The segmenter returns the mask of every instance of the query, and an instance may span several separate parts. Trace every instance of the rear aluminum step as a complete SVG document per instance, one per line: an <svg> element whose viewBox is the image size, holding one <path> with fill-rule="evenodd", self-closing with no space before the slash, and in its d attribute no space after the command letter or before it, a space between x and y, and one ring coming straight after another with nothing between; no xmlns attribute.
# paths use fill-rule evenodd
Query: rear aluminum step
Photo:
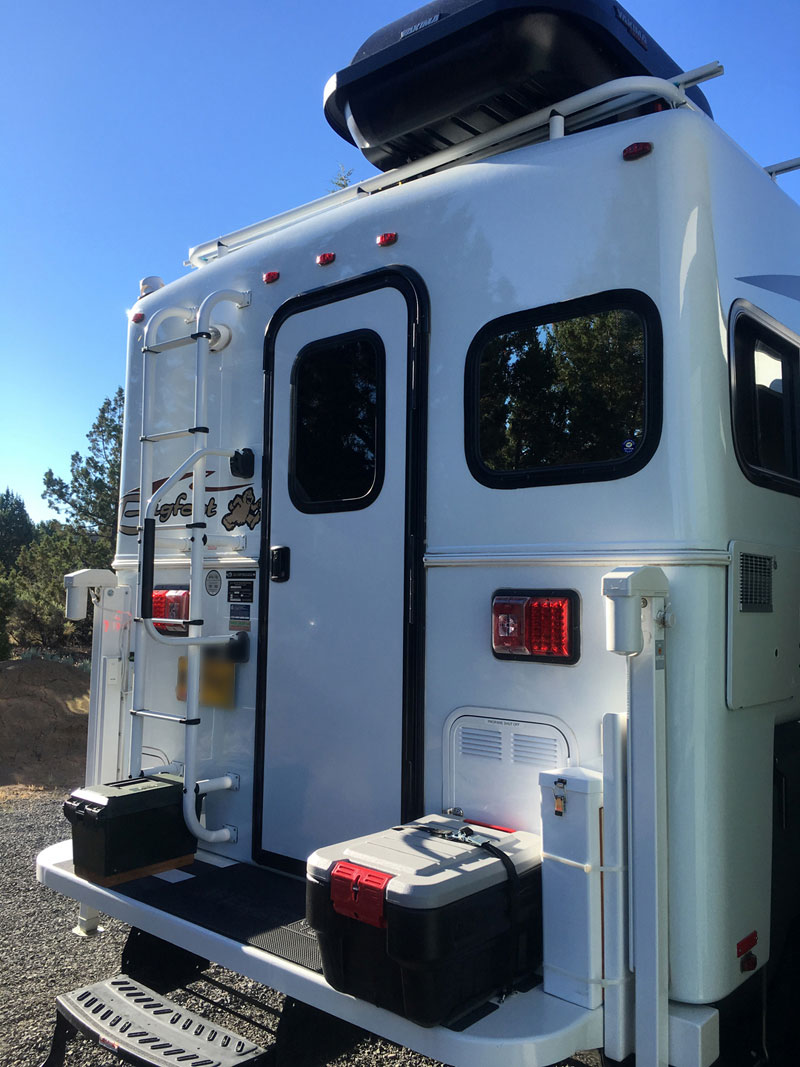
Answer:
<svg viewBox="0 0 800 1067"><path fill-rule="evenodd" d="M125 1062L152 1067L175 1065L182 1067L236 1067L247 1064L266 1064L266 1053L264 1049L153 991L125 974L62 995L57 998L57 1023L50 1054L41 1067L62 1067L67 1040L79 1030Z"/></svg>

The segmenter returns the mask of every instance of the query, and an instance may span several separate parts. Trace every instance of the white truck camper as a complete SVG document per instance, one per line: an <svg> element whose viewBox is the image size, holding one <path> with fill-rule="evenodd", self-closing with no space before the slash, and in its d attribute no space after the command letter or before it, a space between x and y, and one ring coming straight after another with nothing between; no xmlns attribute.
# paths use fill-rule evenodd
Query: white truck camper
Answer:
<svg viewBox="0 0 800 1067"><path fill-rule="evenodd" d="M67 575L67 614L95 613L87 781L64 804L72 834L38 856L39 881L80 903L84 930L103 912L132 925L120 976L60 996L49 1067L59 1064L75 1029L132 1064L267 1063L266 1051L163 997L207 960L455 1067L545 1067L587 1049L644 1067L727 1067L781 1059L780 974L796 969L800 858L800 209L773 180L782 168L758 166L716 126L698 84L723 72L718 63L684 73L613 0L436 0L373 35L325 88L325 116L381 173L313 203L191 249L191 272L168 285L148 277L130 314L119 534L113 569Z"/></svg>

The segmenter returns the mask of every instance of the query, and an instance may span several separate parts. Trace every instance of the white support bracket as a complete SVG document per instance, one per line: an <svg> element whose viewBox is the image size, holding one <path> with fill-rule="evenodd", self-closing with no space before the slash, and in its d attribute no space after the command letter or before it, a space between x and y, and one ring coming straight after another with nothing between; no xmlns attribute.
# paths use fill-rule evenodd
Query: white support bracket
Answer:
<svg viewBox="0 0 800 1067"><path fill-rule="evenodd" d="M81 620L86 617L88 605L87 592L92 589L115 588L118 583L117 575L113 571L104 569L84 569L64 575L64 585L66 592L65 614L67 619L74 621Z"/></svg>
<svg viewBox="0 0 800 1067"><path fill-rule="evenodd" d="M669 1067L667 781L666 728L666 656L665 623L672 620L667 611L668 581L660 567L617 568L603 577L602 588L606 601L607 649L628 659L628 756L629 894L632 923L631 947L635 994L635 1053L643 1067Z"/></svg>

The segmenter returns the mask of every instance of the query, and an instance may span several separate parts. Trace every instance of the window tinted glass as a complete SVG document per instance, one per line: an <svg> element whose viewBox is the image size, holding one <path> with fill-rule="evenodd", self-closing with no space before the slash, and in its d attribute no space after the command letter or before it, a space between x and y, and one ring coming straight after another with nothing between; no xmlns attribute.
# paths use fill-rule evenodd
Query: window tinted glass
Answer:
<svg viewBox="0 0 800 1067"><path fill-rule="evenodd" d="M534 315L518 316L511 328L480 331L471 356L477 363L476 429L478 461L488 475L532 473L558 468L618 463L636 455L642 447L645 435L646 394L645 323L639 312L624 307L593 311L588 306L585 313L544 322Z"/></svg>
<svg viewBox="0 0 800 1067"><path fill-rule="evenodd" d="M750 478L758 483L796 493L800 491L800 462L798 456L798 345L787 335L771 330L767 323L747 314L738 314L734 326L734 434L740 463Z"/></svg>
<svg viewBox="0 0 800 1067"><path fill-rule="evenodd" d="M293 373L293 426L290 471L290 493L295 506L304 511L342 510L367 506L378 494L383 475L384 349L378 336L368 331L313 343L299 354Z"/></svg>

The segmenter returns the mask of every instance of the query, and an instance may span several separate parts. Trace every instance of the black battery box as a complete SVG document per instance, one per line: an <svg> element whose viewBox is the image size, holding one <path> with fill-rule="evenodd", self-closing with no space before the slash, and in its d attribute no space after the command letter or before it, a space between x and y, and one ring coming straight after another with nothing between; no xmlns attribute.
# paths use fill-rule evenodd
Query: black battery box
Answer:
<svg viewBox="0 0 800 1067"><path fill-rule="evenodd" d="M531 982L542 956L541 907L541 840L536 834L470 826L458 819L428 815L419 821L316 851L308 860L306 918L318 936L325 980L336 989L392 1011L424 1027L454 1023L495 996Z"/></svg>
<svg viewBox="0 0 800 1067"><path fill-rule="evenodd" d="M64 803L64 814L72 826L73 862L77 876L97 884L109 886L138 877L185 865L192 861L197 845L196 838L186 829L182 809L183 785L180 776L162 775L136 778L75 790Z"/></svg>

